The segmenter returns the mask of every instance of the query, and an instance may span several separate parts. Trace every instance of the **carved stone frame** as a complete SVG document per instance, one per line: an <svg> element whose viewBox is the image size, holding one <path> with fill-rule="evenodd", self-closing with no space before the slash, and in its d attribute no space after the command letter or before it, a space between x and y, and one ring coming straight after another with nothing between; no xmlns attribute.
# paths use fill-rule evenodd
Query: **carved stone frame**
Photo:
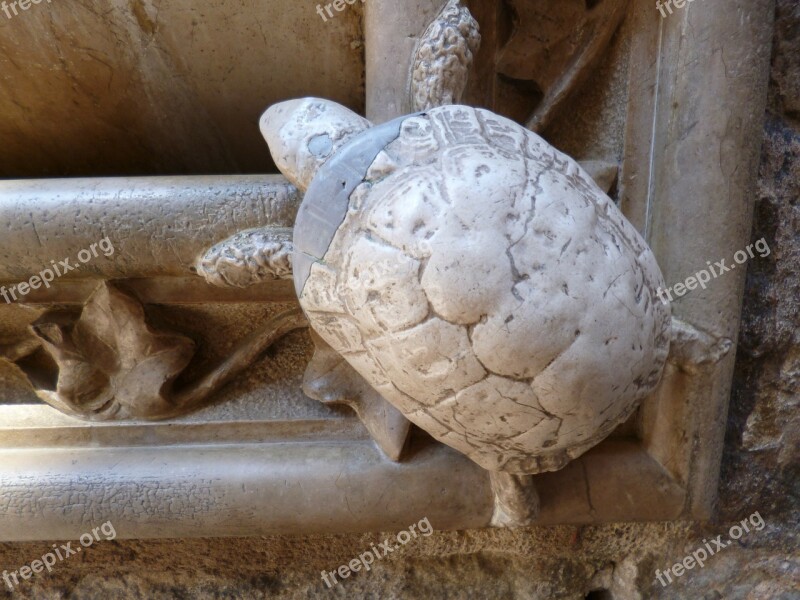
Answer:
<svg viewBox="0 0 800 600"><path fill-rule="evenodd" d="M0 406L0 541L75 539L89 525L112 519L120 538L140 538L352 532L400 529L426 515L437 530L488 526L494 509L489 475L452 450L415 438L401 464L385 459L355 419L281 422L241 421L88 424L67 418L47 406ZM662 20L650 4L635 3L627 17L634 19L625 157L620 179L621 207L652 245L670 286L713 261L729 256L749 243L755 174L765 100L773 3L769 0L703 0ZM607 440L559 472L535 476L541 500L540 524L579 523L710 518L714 507L745 273L742 268L673 303L673 314L687 324L659 391L645 401L632 436ZM444 0L410 3L393 0L370 0L365 13L368 118L378 122L408 111L407 84L416 40L444 4ZM131 210L155 193L185 206L194 227L218 241L240 229L262 225L256 214L233 227L214 221L202 222L193 205L203 194L239 202L254 195L266 201L275 226L291 226L298 198L282 178L232 178L108 179L103 187L127 190ZM291 286L282 282L232 294L179 274L210 243L194 239L158 278L110 270L100 276L127 279L144 303L229 301L270 302L292 300ZM2 218L25 214L57 187L77 203L97 192L96 181L0 183ZM41 304L83 303L96 281L75 279L30 299ZM79 248L99 238L84 230L78 239L60 238L64 247ZM24 249L30 232L19 231L12 244ZM115 222L128 218L123 206Z"/></svg>

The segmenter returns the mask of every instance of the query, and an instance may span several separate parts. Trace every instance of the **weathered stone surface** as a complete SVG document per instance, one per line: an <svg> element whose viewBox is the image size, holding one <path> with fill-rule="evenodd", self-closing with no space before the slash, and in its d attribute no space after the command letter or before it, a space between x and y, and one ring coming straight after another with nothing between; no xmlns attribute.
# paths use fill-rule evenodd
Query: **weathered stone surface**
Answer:
<svg viewBox="0 0 800 600"><path fill-rule="evenodd" d="M104 543L58 565L50 575L39 575L12 595L0 583L0 599L176 598L462 598L541 600L584 600L592 590L599 599L795 600L797 593L800 564L796 514L798 501L795 449L792 399L797 397L796 370L798 317L797 212L800 121L774 103L767 128L754 240L766 235L774 254L763 262L751 263L724 463L720 504L722 522L701 528L685 524L618 524L599 527L557 527L437 533L417 541L329 591L321 580L319 571L335 569L396 532L387 534L206 540L120 541ZM800 28L800 8L794 0L779 0L772 92L781 91L782 103L797 105L800 66L796 35ZM655 569L668 567L757 508L762 511L768 527L728 548L669 587L663 589L655 580ZM16 569L47 552L50 543L0 544L0 569ZM286 412L296 409L302 398L287 399L275 389L268 400ZM247 405L263 400L263 389L248 396ZM581 112L579 132L581 140L586 138L585 115ZM235 327L264 316L247 314Z"/></svg>
<svg viewBox="0 0 800 600"><path fill-rule="evenodd" d="M260 176L93 178L14 180L0 181L0 280L9 283L24 281L56 260L69 259L75 266L78 251L108 237L114 252L101 252L89 262L53 283L53 287L73 279L123 279L157 277L192 277L198 256L225 238L241 231L265 226L292 227L303 195L283 177L273 175Z"/></svg>
<svg viewBox="0 0 800 600"><path fill-rule="evenodd" d="M800 312L800 161L800 121L780 112L786 99L774 94L765 130L753 239L766 238L772 251L769 257L753 262L749 267L740 339L723 464L722 511L725 518L736 519L751 506L758 506L771 513L793 515L796 527L800 514ZM800 6L787 3L780 8L784 18L778 21L778 30L794 36L800 27ZM783 88L781 69L773 70L773 93ZM778 36L780 44L793 43L798 50L798 38ZM800 77L796 51L792 56L796 83ZM776 58L776 65L786 64L788 56Z"/></svg>
<svg viewBox="0 0 800 600"><path fill-rule="evenodd" d="M55 0L27 5L28 10L0 14L0 176L17 177L239 173L263 173L272 167L270 156L254 126L266 106L283 99L311 94L326 95L360 112L364 107L362 3L358 1L325 23L315 11L315 3L292 0L224 0L200 5L190 0L163 2L148 0L89 0L75 5Z"/></svg>

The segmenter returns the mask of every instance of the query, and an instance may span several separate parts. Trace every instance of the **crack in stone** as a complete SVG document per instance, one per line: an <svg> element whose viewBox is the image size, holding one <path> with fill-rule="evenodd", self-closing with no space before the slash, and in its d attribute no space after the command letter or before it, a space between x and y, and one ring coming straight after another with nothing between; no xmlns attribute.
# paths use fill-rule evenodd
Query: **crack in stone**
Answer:
<svg viewBox="0 0 800 600"><path fill-rule="evenodd" d="M592 501L591 496L590 486L588 478L588 474L585 463L582 459L580 463L584 481L587 500L590 510L590 514L595 515L596 511Z"/></svg>

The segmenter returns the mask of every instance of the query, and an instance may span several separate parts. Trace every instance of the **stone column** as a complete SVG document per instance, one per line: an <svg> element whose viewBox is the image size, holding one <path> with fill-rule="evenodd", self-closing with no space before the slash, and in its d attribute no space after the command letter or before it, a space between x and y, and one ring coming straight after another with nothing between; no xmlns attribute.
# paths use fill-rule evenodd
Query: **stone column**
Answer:
<svg viewBox="0 0 800 600"><path fill-rule="evenodd" d="M398 116L412 112L409 94L410 75L417 42L431 22L446 4L446 0L370 0L365 6L366 80L367 93L366 104L367 118L376 123L381 123Z"/></svg>
<svg viewBox="0 0 800 600"><path fill-rule="evenodd" d="M767 90L774 10L774 0L705 0L672 7L663 17L646 2L634 10L636 36L633 43L626 154L623 168L621 202L626 214L644 233L658 259L669 287L676 285L722 259L730 266L735 253L750 244L755 184ZM653 426L647 442L651 452L689 489L688 509L695 518L709 517L715 501L725 427L705 427L710 423L724 423L726 419L747 263L717 275L704 290L699 287L680 297L673 293L673 316L695 327L708 343L707 354L693 356L696 369L666 375L659 403L648 403L643 418ZM687 416L688 431L677 432L669 425L679 412Z"/></svg>

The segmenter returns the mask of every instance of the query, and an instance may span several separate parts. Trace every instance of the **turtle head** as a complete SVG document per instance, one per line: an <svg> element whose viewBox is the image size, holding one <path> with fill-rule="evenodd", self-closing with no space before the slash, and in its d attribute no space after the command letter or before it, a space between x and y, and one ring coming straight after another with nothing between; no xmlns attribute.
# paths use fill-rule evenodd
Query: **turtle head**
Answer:
<svg viewBox="0 0 800 600"><path fill-rule="evenodd" d="M371 123L346 107L327 100L315 98L304 98L279 103L270 107L261 117L260 128L278 168L293 184L303 191L307 189L318 169L342 146L351 138L371 127Z"/></svg>

